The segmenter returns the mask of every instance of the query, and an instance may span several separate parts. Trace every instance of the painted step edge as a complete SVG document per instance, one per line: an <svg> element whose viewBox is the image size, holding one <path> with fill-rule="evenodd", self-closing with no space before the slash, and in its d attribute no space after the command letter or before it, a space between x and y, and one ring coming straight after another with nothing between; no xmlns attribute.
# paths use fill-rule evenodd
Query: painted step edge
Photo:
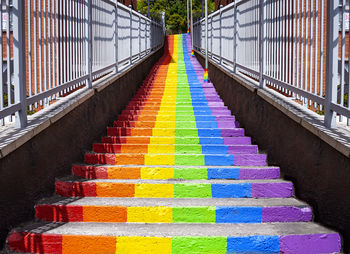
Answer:
<svg viewBox="0 0 350 254"><path fill-rule="evenodd" d="M11 250L28 253L53 253L60 254L73 253L77 254L82 253L131 253L135 251L139 253L168 254L199 253L288 253L303 254L330 253L339 253L341 250L341 239L338 233L292 235L263 235L231 237L215 236L188 236L166 237L129 236L101 235L76 235L24 232L12 231L7 240Z"/></svg>
<svg viewBox="0 0 350 254"><path fill-rule="evenodd" d="M57 194L64 197L126 197L149 198L288 198L293 196L293 183L284 181L278 182L265 182L225 183L144 183L122 182L93 182L93 180L87 181L63 181L57 180L55 185Z"/></svg>
<svg viewBox="0 0 350 254"><path fill-rule="evenodd" d="M226 155L212 155L190 154L110 154L106 153L102 154L96 153L85 153L85 164L94 164L101 165L105 164L114 165L164 165L173 166L177 165L186 166L267 166L267 158L266 154L248 154Z"/></svg>
<svg viewBox="0 0 350 254"><path fill-rule="evenodd" d="M164 167L130 167L102 166L80 165L73 165L72 170L73 175L88 179L189 179L187 180L196 179L230 179L239 180L262 179L276 179L280 178L280 169L277 167L253 168L244 168L240 167L232 168L184 168L176 167L172 168Z"/></svg>
<svg viewBox="0 0 350 254"><path fill-rule="evenodd" d="M88 222L129 223L233 223L260 223L283 222L309 222L312 218L312 211L310 207L282 206L221 206L136 206L104 205L84 204L86 205L54 204L40 204L35 207L36 218L44 221L65 222Z"/></svg>

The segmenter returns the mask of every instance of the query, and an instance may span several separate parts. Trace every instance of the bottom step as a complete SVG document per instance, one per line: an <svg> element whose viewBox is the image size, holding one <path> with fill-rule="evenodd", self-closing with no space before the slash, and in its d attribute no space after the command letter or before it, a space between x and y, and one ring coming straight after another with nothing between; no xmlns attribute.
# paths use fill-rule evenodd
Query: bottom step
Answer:
<svg viewBox="0 0 350 254"><path fill-rule="evenodd" d="M230 225L226 224L188 224L184 225L170 224L123 224L113 223L109 224L101 223L38 223L35 225L31 224L30 228L11 233L8 239L9 246L12 250L24 252L39 253L146 253L160 254L173 253L179 254L188 253L317 253L335 253L341 251L341 240L338 234L314 223L299 223L241 224Z"/></svg>

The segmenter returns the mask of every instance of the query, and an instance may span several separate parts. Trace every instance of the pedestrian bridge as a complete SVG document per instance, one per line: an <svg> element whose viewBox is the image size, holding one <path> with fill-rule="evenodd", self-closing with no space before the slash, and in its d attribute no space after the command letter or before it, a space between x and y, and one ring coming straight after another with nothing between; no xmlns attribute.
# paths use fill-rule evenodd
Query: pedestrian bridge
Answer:
<svg viewBox="0 0 350 254"><path fill-rule="evenodd" d="M337 5L336 1L261 1L253 0L237 1L209 15L208 20L200 19L193 23L191 33L165 36L164 18L154 21L118 3L103 0L62 2L48 1L13 1L13 33L9 28L4 34L8 54L2 60L13 61L13 74L8 64L1 87L0 182L0 240L4 252L37 253L337 253L349 250L350 244L350 188L350 149L348 68L345 21L339 30L338 25L339 13L345 14L345 6ZM328 25L322 25L327 15Z"/></svg>

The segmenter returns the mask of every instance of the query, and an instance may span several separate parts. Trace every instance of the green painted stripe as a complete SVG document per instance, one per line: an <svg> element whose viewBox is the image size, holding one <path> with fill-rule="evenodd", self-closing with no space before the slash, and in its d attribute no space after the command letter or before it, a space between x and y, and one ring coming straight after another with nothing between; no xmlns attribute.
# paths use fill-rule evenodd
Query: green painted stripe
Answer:
<svg viewBox="0 0 350 254"><path fill-rule="evenodd" d="M205 168L175 168L174 171L174 178L176 179L193 180L208 179L207 169Z"/></svg>
<svg viewBox="0 0 350 254"><path fill-rule="evenodd" d="M202 154L202 146L200 145L190 145L176 144L175 147L175 154Z"/></svg>
<svg viewBox="0 0 350 254"><path fill-rule="evenodd" d="M205 156L201 154L189 155L184 154L176 155L175 153L175 165L192 166L204 166L205 164Z"/></svg>
<svg viewBox="0 0 350 254"><path fill-rule="evenodd" d="M186 138L182 137L175 137L175 144L199 144L199 138L197 137L188 138L184 137Z"/></svg>
<svg viewBox="0 0 350 254"><path fill-rule="evenodd" d="M183 254L187 253L204 254L204 253L209 254L221 254L227 252L227 237L172 237L172 254Z"/></svg>
<svg viewBox="0 0 350 254"><path fill-rule="evenodd" d="M173 218L173 223L215 223L216 219L216 207L212 207L208 206L206 207L174 207L172 208Z"/></svg>
<svg viewBox="0 0 350 254"><path fill-rule="evenodd" d="M209 184L175 184L174 187L174 197L177 198L208 198L212 197L211 190L211 185Z"/></svg>

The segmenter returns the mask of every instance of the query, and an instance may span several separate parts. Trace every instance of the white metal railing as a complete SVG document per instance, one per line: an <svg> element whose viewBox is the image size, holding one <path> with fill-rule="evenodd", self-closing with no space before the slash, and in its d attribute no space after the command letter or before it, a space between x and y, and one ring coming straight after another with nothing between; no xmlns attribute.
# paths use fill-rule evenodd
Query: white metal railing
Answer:
<svg viewBox="0 0 350 254"><path fill-rule="evenodd" d="M62 97L83 87L92 88L92 82L100 77L110 73L117 73L132 65L163 45L164 37L164 24L158 23L115 1L107 0L6 0L6 4L1 4L0 13L1 19L0 23L2 30L0 41L1 66L0 85L0 124L4 125L6 121L15 121L17 127L25 127L27 123L27 114L35 112L58 100Z"/></svg>
<svg viewBox="0 0 350 254"><path fill-rule="evenodd" d="M344 122L349 126L350 122L349 82L350 78L349 57L348 53L350 48L349 31L350 22L349 15L349 6L346 6L346 1L332 0L238 0L222 8L208 16L208 52L209 58L233 73L244 76L262 88L274 89L295 101L323 115L326 127L335 127L337 120ZM205 18L194 23L194 48L205 54Z"/></svg>

